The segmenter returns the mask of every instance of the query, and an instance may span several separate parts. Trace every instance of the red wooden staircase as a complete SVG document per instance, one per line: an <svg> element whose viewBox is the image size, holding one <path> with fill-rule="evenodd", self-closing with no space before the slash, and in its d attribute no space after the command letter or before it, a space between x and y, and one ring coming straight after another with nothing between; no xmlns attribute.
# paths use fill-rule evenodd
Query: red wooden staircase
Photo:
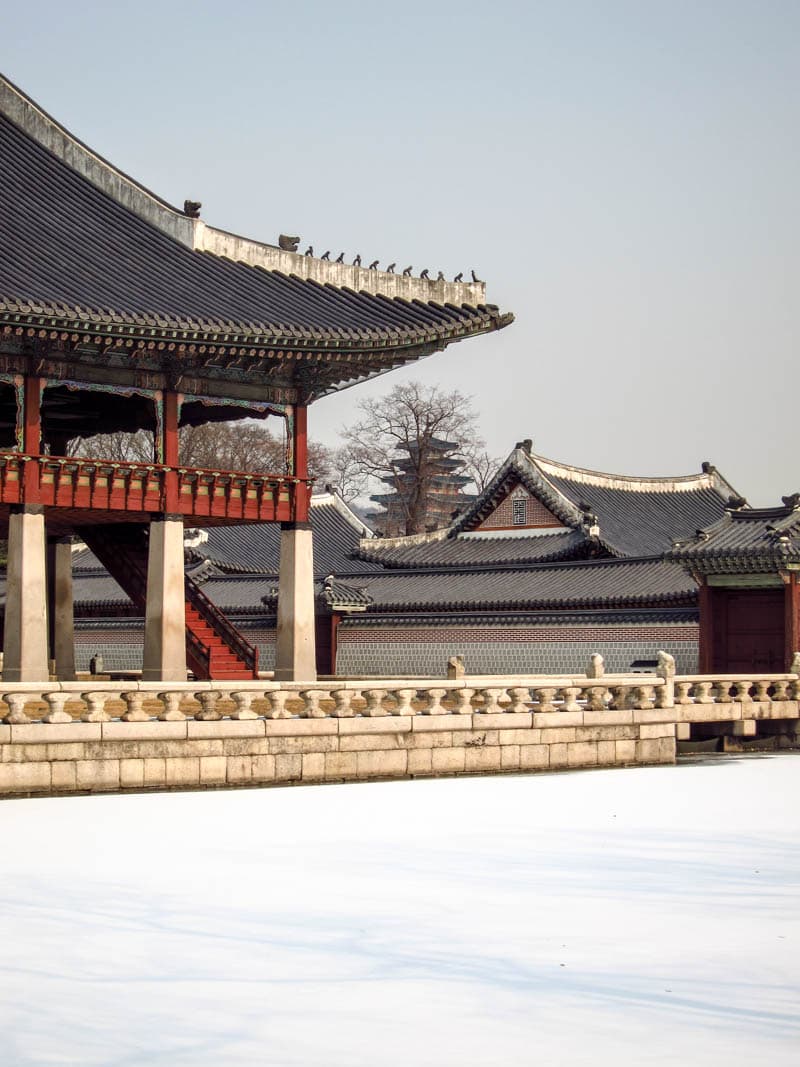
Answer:
<svg viewBox="0 0 800 1067"><path fill-rule="evenodd" d="M248 643L240 632L189 576L184 576L185 587L186 643L187 665L197 679L243 680L258 678L258 649ZM78 532L89 548L131 599L136 607L144 614L146 603L148 546L148 527L140 524L89 525Z"/></svg>

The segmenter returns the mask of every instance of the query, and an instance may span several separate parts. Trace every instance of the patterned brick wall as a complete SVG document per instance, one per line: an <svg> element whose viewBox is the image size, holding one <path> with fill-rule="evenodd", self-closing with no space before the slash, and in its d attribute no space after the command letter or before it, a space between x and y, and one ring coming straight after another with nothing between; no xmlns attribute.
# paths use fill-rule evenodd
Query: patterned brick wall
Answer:
<svg viewBox="0 0 800 1067"><path fill-rule="evenodd" d="M506 497L480 525L477 529L487 529L510 528L515 526L513 519L513 501L517 499L527 501L527 520L525 524L517 527L521 529L527 527L560 527L564 524L555 516L537 499L519 487L509 493Z"/></svg>
<svg viewBox="0 0 800 1067"><path fill-rule="evenodd" d="M444 676L449 656L463 655L468 673L567 673L584 671L593 652L603 655L608 671L627 671L634 660L655 659L659 649L674 654L678 673L697 672L698 625L692 622L643 624L567 625L406 626L398 625L377 626L349 625L345 622L338 631L337 674L354 674Z"/></svg>

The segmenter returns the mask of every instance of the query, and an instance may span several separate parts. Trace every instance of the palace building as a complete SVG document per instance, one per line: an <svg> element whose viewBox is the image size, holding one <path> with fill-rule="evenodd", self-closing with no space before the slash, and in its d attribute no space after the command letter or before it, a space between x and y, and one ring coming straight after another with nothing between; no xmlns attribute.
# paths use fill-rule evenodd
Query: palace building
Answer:
<svg viewBox="0 0 800 1067"><path fill-rule="evenodd" d="M142 619L143 676L150 679L227 678L255 677L259 652L184 566L184 526L218 529L257 522L279 533L275 669L279 678L313 680L315 668L313 555L307 453L308 407L321 396L413 362L460 340L500 329L513 319L485 301L485 286L397 274L298 253L291 238L268 245L213 228L199 217L201 205L191 201L176 209L97 155L7 80L0 78L0 455L0 525L8 540L3 643L5 681L69 678L75 671L71 537L80 536ZM286 469L259 475L181 467L178 452L179 427L240 418L284 419L289 446ZM152 431L155 449L151 464L125 463L67 455L70 440L142 428Z"/></svg>
<svg viewBox="0 0 800 1067"><path fill-rule="evenodd" d="M800 570L800 500L787 497L781 509L751 509L712 465L704 464L700 473L673 478L636 478L581 469L535 455L530 440L518 444L484 491L445 530L399 538L376 538L336 495L311 497L310 519L315 545L316 662L321 675L443 676L450 656L461 655L470 674L583 672L592 653L602 654L610 671L647 670L662 649L674 655L679 672L780 670L800 644L797 574ZM279 532L268 523L198 530L186 545L187 573L259 651L264 670L276 663ZM76 641L81 669L99 652L107 670L136 670L142 659L144 620L128 597L87 549L75 556Z"/></svg>

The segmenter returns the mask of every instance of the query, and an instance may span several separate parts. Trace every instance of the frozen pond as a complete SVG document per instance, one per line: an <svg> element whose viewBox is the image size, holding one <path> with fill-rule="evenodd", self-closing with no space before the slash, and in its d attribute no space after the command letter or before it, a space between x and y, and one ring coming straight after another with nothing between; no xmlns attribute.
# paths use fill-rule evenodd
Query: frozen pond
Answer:
<svg viewBox="0 0 800 1067"><path fill-rule="evenodd" d="M664 768L577 772L568 774L223 792L2 801L0 1065L227 1067L231 1065L444 1065L797 1064L800 1053L800 755L784 754Z"/></svg>

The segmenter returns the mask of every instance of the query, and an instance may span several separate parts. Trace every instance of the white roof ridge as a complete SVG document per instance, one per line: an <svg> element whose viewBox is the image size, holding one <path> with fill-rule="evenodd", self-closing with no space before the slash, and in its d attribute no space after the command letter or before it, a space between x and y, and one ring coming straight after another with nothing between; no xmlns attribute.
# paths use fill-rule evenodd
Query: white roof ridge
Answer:
<svg viewBox="0 0 800 1067"><path fill-rule="evenodd" d="M362 533L367 530L367 538L362 537L363 541L371 542L375 537L368 524L351 510L341 497L336 492L327 492L312 495L310 501L310 507L332 506L352 525L357 532Z"/></svg>
<svg viewBox="0 0 800 1067"><path fill-rule="evenodd" d="M698 489L713 488L720 492L724 489L733 493L733 489L727 481L715 468L705 471L687 475L671 476L642 476L617 474L593 470L564 463L536 454L525 454L526 457L550 483L550 477L562 477L567 480L603 488L620 489L629 491L686 492Z"/></svg>

